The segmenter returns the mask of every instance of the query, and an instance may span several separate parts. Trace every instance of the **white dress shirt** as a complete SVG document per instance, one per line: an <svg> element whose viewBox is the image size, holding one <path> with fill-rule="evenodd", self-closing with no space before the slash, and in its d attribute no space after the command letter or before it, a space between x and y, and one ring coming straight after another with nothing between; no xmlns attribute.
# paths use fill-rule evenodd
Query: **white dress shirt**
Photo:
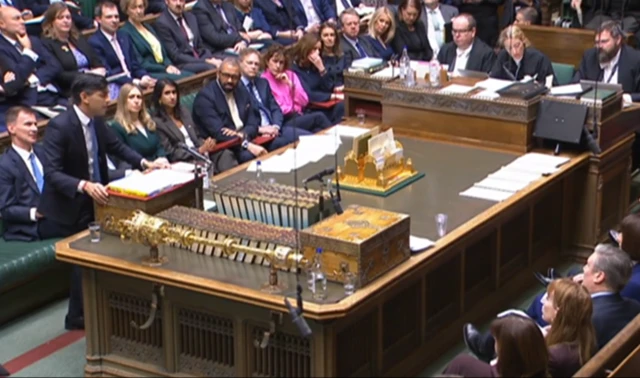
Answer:
<svg viewBox="0 0 640 378"><path fill-rule="evenodd" d="M473 45L473 42L467 49L463 50L456 48L456 59L455 63L454 70L455 71L466 69L466 68Z"/></svg>
<svg viewBox="0 0 640 378"><path fill-rule="evenodd" d="M339 17L345 9L345 7L342 0L335 0L336 4L338 19ZM344 0L350 5L349 8L354 8L352 3L351 0Z"/></svg>
<svg viewBox="0 0 640 378"><path fill-rule="evenodd" d="M433 56L435 57L444 43L445 21L440 10L439 6L435 9L431 9L425 6L423 10L426 14L428 18L427 27L427 33L429 44L433 51ZM437 31L436 26L438 26Z"/></svg>
<svg viewBox="0 0 640 378"><path fill-rule="evenodd" d="M111 46L116 54L118 58L123 71L125 73L130 77L131 76L130 71L128 67L121 47L117 39L117 34L110 35L100 28L100 31L105 37L109 42Z"/></svg>
<svg viewBox="0 0 640 378"><path fill-rule="evenodd" d="M302 5L308 22L308 26L317 25L321 24L321 20L315 9L313 5L312 0L300 0Z"/></svg>
<svg viewBox="0 0 640 378"><path fill-rule="evenodd" d="M601 82L608 83L620 84L618 78L619 64L619 60L621 52L621 48L614 58L609 62L604 64L600 64L600 68L604 70L603 74L603 78Z"/></svg>
<svg viewBox="0 0 640 378"><path fill-rule="evenodd" d="M90 131L88 126L91 120L88 116L83 113L76 105L73 105L73 108L80 121L85 141L87 151L88 159L87 163L89 172L89 177L93 177L93 148L94 148L92 139ZM83 188L86 180L81 180L78 186L78 191L83 193Z"/></svg>
<svg viewBox="0 0 640 378"><path fill-rule="evenodd" d="M34 181L37 182L33 170L30 157L33 152L34 156L35 154L32 148L30 152L24 149L13 144L12 143L12 148L16 151L25 164ZM34 206L34 208L30 208L30 219L33 223L37 221L36 214L37 210ZM36 164L38 168L44 177L43 167L36 154L35 158Z"/></svg>

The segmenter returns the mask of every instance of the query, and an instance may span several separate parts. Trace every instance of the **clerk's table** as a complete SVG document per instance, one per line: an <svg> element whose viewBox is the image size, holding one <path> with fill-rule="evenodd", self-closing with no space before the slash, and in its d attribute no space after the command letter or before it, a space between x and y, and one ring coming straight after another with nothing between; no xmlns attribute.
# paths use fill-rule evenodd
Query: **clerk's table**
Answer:
<svg viewBox="0 0 640 378"><path fill-rule="evenodd" d="M329 282L327 300L318 301L309 296L304 273L299 277L303 286L304 315L313 333L308 339L299 334L283 301L286 294L295 303L296 275L292 272L278 272L279 281L287 287L282 294L268 294L261 289L269 276L269 268L163 245L158 250L169 262L156 268L140 263L150 249L137 243L125 244L116 236L106 235L100 243L90 243L87 231L57 243L57 259L84 266L83 280L87 345L86 376L296 376L415 375L451 345L459 342L462 323L491 317L531 283L530 270L543 269L557 261L577 227L581 227L574 215L583 182L588 178L589 153L576 154L556 172L534 182L501 203L462 196L458 194L522 154L399 137L406 156L411 157L417 170L425 173L425 177L386 197L342 191L343 206L360 205L408 214L411 218L411 234L437 240L435 214L449 214L449 233L437 241L434 247L412 257L347 297L341 284ZM332 155L298 169L298 181L334 164ZM218 177L217 184L254 176L244 166ZM277 182L293 185L293 174L274 174ZM342 161L351 141L343 137L337 160Z"/></svg>

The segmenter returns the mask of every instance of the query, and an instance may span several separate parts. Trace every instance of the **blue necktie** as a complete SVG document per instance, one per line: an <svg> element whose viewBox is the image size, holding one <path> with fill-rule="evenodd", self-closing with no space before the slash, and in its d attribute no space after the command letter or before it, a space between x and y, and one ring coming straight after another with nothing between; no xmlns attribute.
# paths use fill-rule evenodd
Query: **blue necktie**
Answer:
<svg viewBox="0 0 640 378"><path fill-rule="evenodd" d="M221 5L214 5L215 9L216 8L220 15L223 21L226 25L228 34L232 34L234 32L234 28L233 27L228 21L225 14L223 9Z"/></svg>
<svg viewBox="0 0 640 378"><path fill-rule="evenodd" d="M94 182L102 183L101 179L100 168L98 157L99 156L98 149L98 143L96 133L95 134L94 122L92 119L87 126L89 131L92 142L92 148L93 162L92 166L93 170L91 180Z"/></svg>
<svg viewBox="0 0 640 378"><path fill-rule="evenodd" d="M361 46L359 42L357 42L356 41L355 46L361 58L367 57L367 55L364 50Z"/></svg>
<svg viewBox="0 0 640 378"><path fill-rule="evenodd" d="M265 120L266 122L267 120L267 124L271 125L271 118L269 112L264 105L262 101L259 93L256 87L253 82L254 81L249 81L248 84L248 88L251 93L257 101L259 106L259 110L261 114L261 118L263 118L263 125Z"/></svg>
<svg viewBox="0 0 640 378"><path fill-rule="evenodd" d="M29 157L36 184L40 193L42 193L44 184L44 181L43 174L38 165L36 160L36 156L32 151Z"/></svg>

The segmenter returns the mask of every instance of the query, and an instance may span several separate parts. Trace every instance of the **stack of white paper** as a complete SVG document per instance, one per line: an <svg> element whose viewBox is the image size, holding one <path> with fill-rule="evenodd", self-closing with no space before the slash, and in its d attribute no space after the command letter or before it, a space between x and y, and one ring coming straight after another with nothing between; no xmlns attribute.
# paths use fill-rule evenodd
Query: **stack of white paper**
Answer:
<svg viewBox="0 0 640 378"><path fill-rule="evenodd" d="M556 172L560 166L568 162L571 158L537 153L528 153L514 160L497 171L489 174L486 178L464 191L459 195L495 201L502 201L508 198L515 193L525 188L533 182L539 179L544 175Z"/></svg>
<svg viewBox="0 0 640 378"><path fill-rule="evenodd" d="M369 131L369 129L365 128L338 124L327 131L324 135L329 135L341 137L345 137L354 138L359 136Z"/></svg>
<svg viewBox="0 0 640 378"><path fill-rule="evenodd" d="M505 191L495 190L478 187L474 186L459 194L463 196L476 198L488 200L498 202L505 200L510 197L513 193Z"/></svg>
<svg viewBox="0 0 640 378"><path fill-rule="evenodd" d="M310 163L317 162L325 156L335 154L341 143L341 139L334 134L324 134L304 136L299 137L299 142L296 148L292 148L279 155L276 155L261 161L262 171L266 173L287 173L304 166ZM246 170L249 172L256 172L257 161L253 160Z"/></svg>
<svg viewBox="0 0 640 378"><path fill-rule="evenodd" d="M176 162L171 165L171 169L173 170L190 173L193 173L195 166L193 163L181 162Z"/></svg>

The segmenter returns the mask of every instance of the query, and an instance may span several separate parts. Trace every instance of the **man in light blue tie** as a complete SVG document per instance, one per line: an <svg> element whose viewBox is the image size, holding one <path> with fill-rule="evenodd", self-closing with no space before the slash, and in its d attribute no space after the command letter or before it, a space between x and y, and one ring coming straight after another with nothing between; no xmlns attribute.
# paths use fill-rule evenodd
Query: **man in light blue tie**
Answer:
<svg viewBox="0 0 640 378"><path fill-rule="evenodd" d="M40 239L38 232L38 221L43 217L37 210L44 185L43 163L47 160L43 148L36 144L38 133L36 114L26 107L16 106L8 109L6 113L7 129L11 136L12 146L0 158L0 212L5 231L3 237L7 240L32 241Z"/></svg>

